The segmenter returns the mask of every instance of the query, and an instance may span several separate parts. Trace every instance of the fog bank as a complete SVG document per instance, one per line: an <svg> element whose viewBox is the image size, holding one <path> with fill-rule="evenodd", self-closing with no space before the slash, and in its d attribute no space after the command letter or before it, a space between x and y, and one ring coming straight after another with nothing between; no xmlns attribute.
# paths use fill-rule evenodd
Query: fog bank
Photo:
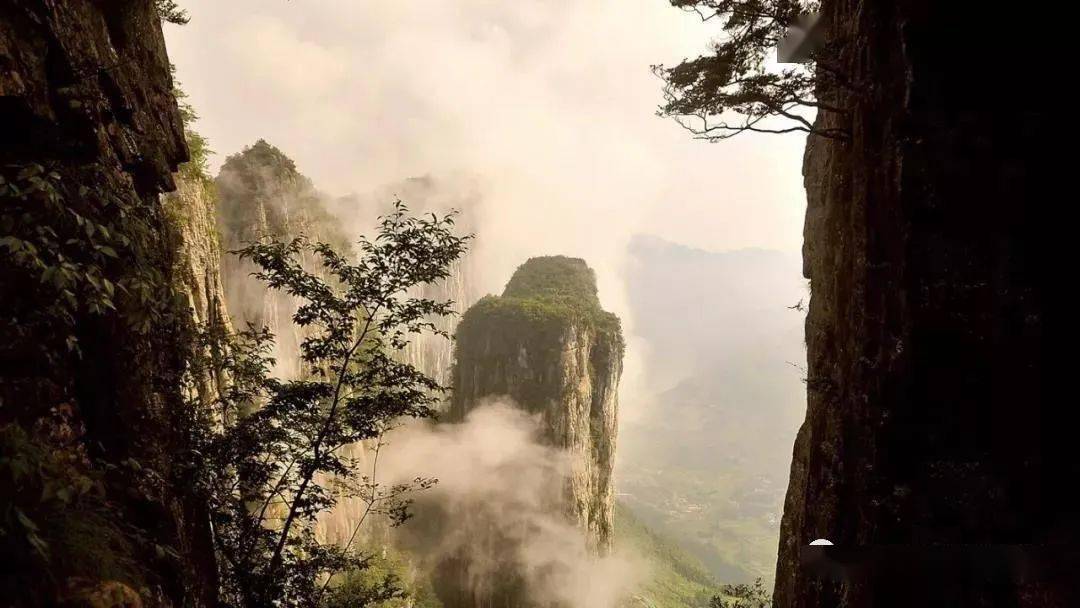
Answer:
<svg viewBox="0 0 1080 608"><path fill-rule="evenodd" d="M380 456L378 475L383 483L405 483L419 475L440 480L435 487L417 495L417 517L397 530L398 542L419 558L424 568L434 570L433 583L449 607L455 598L467 605L488 605L492 599L520 594L536 605L556 605L571 608L612 608L631 595L646 574L641 562L628 555L593 556L586 548L585 533L575 522L565 503L570 463L568 453L539 442L539 420L505 400L492 400L469 413L463 424L413 425L391 432Z"/></svg>

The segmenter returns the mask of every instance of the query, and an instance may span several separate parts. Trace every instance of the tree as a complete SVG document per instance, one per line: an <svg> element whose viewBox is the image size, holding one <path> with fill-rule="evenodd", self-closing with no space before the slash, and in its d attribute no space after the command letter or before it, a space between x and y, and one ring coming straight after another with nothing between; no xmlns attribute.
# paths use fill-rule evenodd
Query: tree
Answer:
<svg viewBox="0 0 1080 608"><path fill-rule="evenodd" d="M181 9L175 0L155 0L155 8L161 20L165 22L180 25L186 25L191 20L186 10Z"/></svg>
<svg viewBox="0 0 1080 608"><path fill-rule="evenodd" d="M841 129L816 127L806 112L811 111L844 112L838 105L822 100L816 93L822 89L823 79L830 84L842 83L843 79L829 67L828 50L822 49L812 55L813 63L780 69L768 69L766 59L800 15L818 10L818 2L811 0L670 0L672 5L696 14L704 21L720 20L726 36L713 44L713 54L684 61L675 67L653 66L653 71L665 81L664 94L665 102L658 110L659 115L673 118L698 138L713 141L723 140L745 132L774 133L804 132L842 139L846 133Z"/></svg>
<svg viewBox="0 0 1080 608"><path fill-rule="evenodd" d="M257 266L256 276L273 289L282 290L302 301L292 320L309 336L301 343L301 356L313 374L303 380L283 381L269 376L271 336L266 329L250 328L230 337L220 328L203 328L200 342L217 346L196 350L213 356L195 357L191 378L222 370L227 379L212 407L192 403L196 424L194 477L210 506L215 547L219 555L224 603L238 606L319 606L334 575L365 568L367 558L346 546L327 545L315 538L314 523L343 497L358 497L367 504L367 512L384 514L395 525L409 519L410 491L430 487L435 481L418 477L412 484L385 485L377 482L375 469L383 435L398 419L430 417L444 387L395 356L415 334L427 331L442 334L430 319L452 313L451 303L409 296L411 288L448 278L448 266L463 254L468 238L453 235L454 216L413 218L399 201L392 213L382 218L376 239L361 238L355 262L326 245L298 238L284 243L268 237L236 252ZM373 440L376 455L366 475L360 458L350 456L348 447ZM307 254L317 258L325 272L318 274L306 270L299 259Z"/></svg>
<svg viewBox="0 0 1080 608"><path fill-rule="evenodd" d="M759 577L753 584L727 584L720 587L721 594L713 597L710 602L710 608L770 608L772 604L771 596L766 590L762 581Z"/></svg>

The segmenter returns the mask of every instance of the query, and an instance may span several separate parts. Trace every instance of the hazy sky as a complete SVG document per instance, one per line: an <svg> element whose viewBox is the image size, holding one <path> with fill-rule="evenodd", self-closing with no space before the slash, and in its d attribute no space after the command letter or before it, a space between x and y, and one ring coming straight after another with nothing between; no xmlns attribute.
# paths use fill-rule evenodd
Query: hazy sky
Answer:
<svg viewBox="0 0 1080 608"><path fill-rule="evenodd" d="M752 136L715 144L696 141L671 121L654 116L662 84L648 69L652 63L673 63L704 51L711 34L701 22L660 0L376 0L183 0L192 18L186 27L166 26L169 52L184 87L202 117L198 127L218 153L215 162L262 137L283 149L319 187L333 194L369 191L385 183L416 175L470 174L482 181L488 212L480 237L495 254L490 261L503 282L516 265L532 254L563 253L585 256L600 274L602 298L618 309L618 274L630 234L644 232L701 248L723 250L750 246L798 250L804 205L800 166L804 137Z"/></svg>

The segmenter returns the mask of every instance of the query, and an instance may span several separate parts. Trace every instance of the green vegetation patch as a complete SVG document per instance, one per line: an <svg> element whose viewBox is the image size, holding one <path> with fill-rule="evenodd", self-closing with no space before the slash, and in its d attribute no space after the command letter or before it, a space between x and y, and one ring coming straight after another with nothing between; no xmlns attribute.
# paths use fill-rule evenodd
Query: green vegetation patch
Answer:
<svg viewBox="0 0 1080 608"><path fill-rule="evenodd" d="M500 330L520 335L538 331L560 333L572 324L580 325L612 338L621 353L623 342L620 322L617 316L601 308L597 292L595 273L582 259L563 256L544 256L529 259L516 270L501 296L485 296L466 312L458 329L459 340L473 337L476 331L493 323Z"/></svg>
<svg viewBox="0 0 1080 608"><path fill-rule="evenodd" d="M699 560L682 549L670 540L659 535L647 527L633 515L630 509L620 503L615 504L615 545L617 550L640 556L646 560L650 570L647 579L636 595L633 605L648 606L658 608L708 608L712 597L718 593L719 586Z"/></svg>
<svg viewBox="0 0 1080 608"><path fill-rule="evenodd" d="M595 274L583 259L564 256L543 256L529 259L517 269L505 288L503 296L565 302L569 305L581 307L599 307Z"/></svg>

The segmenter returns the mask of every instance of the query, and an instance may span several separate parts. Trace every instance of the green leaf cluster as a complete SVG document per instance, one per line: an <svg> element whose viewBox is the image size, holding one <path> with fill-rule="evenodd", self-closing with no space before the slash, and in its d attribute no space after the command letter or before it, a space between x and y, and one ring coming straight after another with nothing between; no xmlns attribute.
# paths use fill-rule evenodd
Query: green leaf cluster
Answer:
<svg viewBox="0 0 1080 608"><path fill-rule="evenodd" d="M851 87L829 62L831 53L826 47L813 54L814 63L776 69L769 62L787 30L800 16L818 10L820 4L814 0L670 0L671 4L702 19L719 23L725 34L712 44L712 53L684 61L673 67L653 66L654 73L665 81L664 92L665 103L658 110L658 115L673 117L683 127L700 139L719 141L746 132L775 133L805 132L840 138L847 136L842 129L816 127L808 113L814 111L843 113L842 109L818 96L826 87Z"/></svg>
<svg viewBox="0 0 1080 608"><path fill-rule="evenodd" d="M0 321L0 336L6 337L4 346L34 349L36 357L52 365L67 355L80 356L78 322L83 317L117 318L137 333L146 333L170 311L175 295L157 266L156 227L160 219L151 206L115 195L105 174L80 175L79 183L100 184L96 187L70 185L56 170L33 164L0 166L0 279L7 293L18 293L21 297L4 302L7 312ZM20 358L28 354L20 350Z"/></svg>
<svg viewBox="0 0 1080 608"><path fill-rule="evenodd" d="M9 559L0 575L0 595L15 605L47 605L54 601L52 591L62 586L72 578L92 576L98 580L118 581L136 589L144 588L150 575L141 556L158 554L158 558L175 566L176 550L154 544L145 531L125 522L118 508L106 499L106 472L119 479L139 474L128 465L92 464L87 455L74 445L57 446L56 438L40 437L17 423L0 426L0 554ZM52 418L63 421L70 420L68 413L54 412Z"/></svg>
<svg viewBox="0 0 1080 608"><path fill-rule="evenodd" d="M192 398L189 408L192 452L188 457L192 485L208 502L226 606L321 606L344 593L335 590L369 565L369 557L349 545L323 544L313 532L318 519L346 497L367 505L352 538L369 515L380 515L396 526L410 518L411 492L430 488L436 480L418 478L409 483L385 484L378 480L377 462L383 434L400 419L430 417L444 387L395 355L416 335L427 332L444 335L431 320L452 313L452 303L412 296L415 287L445 280L451 264L463 254L469 238L453 234L454 216L413 217L401 202L380 221L376 237L359 239L356 256L343 254L330 245L300 237L285 242L267 236L235 252L256 266L255 276L272 289L282 291L300 301L292 320L305 336L300 355L312 375L298 380L283 380L270 376L272 335L264 328L249 328L233 335L220 327L198 328L188 376ZM200 378L208 374L227 377L221 392L208 403L196 389ZM370 591L386 601L403 597L400 590L383 586ZM351 449L362 445L373 451L370 468Z"/></svg>

